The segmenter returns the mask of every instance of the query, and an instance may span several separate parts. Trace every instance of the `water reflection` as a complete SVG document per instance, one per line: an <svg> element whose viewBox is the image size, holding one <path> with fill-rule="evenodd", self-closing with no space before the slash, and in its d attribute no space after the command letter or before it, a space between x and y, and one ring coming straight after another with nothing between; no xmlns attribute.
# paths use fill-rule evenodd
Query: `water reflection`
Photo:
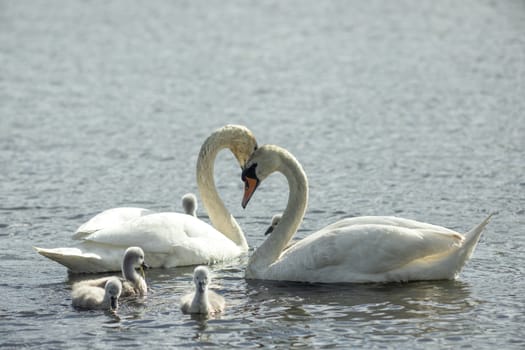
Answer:
<svg viewBox="0 0 525 350"><path fill-rule="evenodd" d="M119 315L117 311L113 310L105 310L104 313L108 318L109 319L105 322L103 322L107 325L112 326L117 326L119 325L121 321L121 317Z"/></svg>
<svg viewBox="0 0 525 350"><path fill-rule="evenodd" d="M469 285L460 281L446 281L418 282L402 284L367 284L363 285L343 284L333 285L256 281L247 281L247 297L246 312L256 317L263 314L266 319L295 324L307 322L314 323L324 322L327 327L333 327L336 332L338 326L345 324L344 329L367 329L376 334L395 333L404 334L410 327L410 333L422 335L426 333L435 331L437 327L451 327L453 323L478 303L471 298ZM431 326L433 321L438 326Z"/></svg>

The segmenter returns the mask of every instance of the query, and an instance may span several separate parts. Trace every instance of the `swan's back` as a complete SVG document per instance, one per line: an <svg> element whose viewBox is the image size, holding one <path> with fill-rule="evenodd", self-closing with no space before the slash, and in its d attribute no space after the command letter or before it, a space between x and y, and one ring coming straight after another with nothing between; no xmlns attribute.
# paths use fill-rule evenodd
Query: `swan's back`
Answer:
<svg viewBox="0 0 525 350"><path fill-rule="evenodd" d="M136 218L154 213L153 211L147 209L131 207L120 207L106 210L96 215L78 228L73 236L74 239L80 239L87 235L102 229L120 225L123 223Z"/></svg>
<svg viewBox="0 0 525 350"><path fill-rule="evenodd" d="M141 217L125 222L120 225L98 231L84 238L84 240L103 244L123 246L140 245L146 252L170 252L172 247L186 244L193 239L201 239L226 243L230 242L235 245L221 233L211 226L203 221L191 216L184 214L172 212L165 213L156 213Z"/></svg>
<svg viewBox="0 0 525 350"><path fill-rule="evenodd" d="M381 225L420 230L427 230L430 232L440 233L446 235L456 236L458 239L462 239L462 235L454 231L441 226L435 225L414 220L391 216L361 216L359 217L355 217L343 219L325 227L321 230L333 230L338 228L347 227L354 225L365 225L369 224L376 225Z"/></svg>
<svg viewBox="0 0 525 350"><path fill-rule="evenodd" d="M283 253L278 261L268 267L267 271L263 274L265 279L274 279L319 282L375 282L400 280L453 278L455 271L438 269L434 270L427 268L431 264L443 260L459 248L464 240L461 234L438 226L390 217L379 217L375 222L371 216L353 219L346 219L328 226L296 243ZM403 269L410 266L411 270L405 273Z"/></svg>

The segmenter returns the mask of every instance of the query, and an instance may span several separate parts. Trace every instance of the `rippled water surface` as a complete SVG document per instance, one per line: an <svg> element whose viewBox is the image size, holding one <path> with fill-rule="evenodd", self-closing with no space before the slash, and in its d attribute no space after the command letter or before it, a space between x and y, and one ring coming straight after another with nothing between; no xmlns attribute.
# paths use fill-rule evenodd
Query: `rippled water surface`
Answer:
<svg viewBox="0 0 525 350"><path fill-rule="evenodd" d="M524 348L525 272L524 232L525 216L525 4L521 1L230 1L0 1L0 347L63 348L185 347L258 348L361 348ZM161 211L180 210L180 196L189 191L196 192L195 163L200 145L209 133L226 123L241 123L253 130L260 144L273 142L289 149L301 161L310 180L310 200L299 238L341 218L359 215L396 215L442 225L464 233L492 211L497 211L470 261L456 281L355 285L313 285L248 281L242 277L247 258L212 266L215 277L213 288L226 297L228 306L223 316L206 320L183 315L178 306L179 297L192 288L190 267L148 271L147 280L154 292L145 300L125 301L116 316L100 312L81 312L71 308L70 283L86 276L68 275L65 268L34 253L32 246L54 247L71 245L74 229L98 212L116 206L139 206ZM218 157L215 172L220 194L243 228L252 249L260 245L271 216L283 210L287 199L286 182L281 175L267 179L245 211L241 207L242 185L236 160L226 152ZM198 214L207 221L204 208Z"/></svg>

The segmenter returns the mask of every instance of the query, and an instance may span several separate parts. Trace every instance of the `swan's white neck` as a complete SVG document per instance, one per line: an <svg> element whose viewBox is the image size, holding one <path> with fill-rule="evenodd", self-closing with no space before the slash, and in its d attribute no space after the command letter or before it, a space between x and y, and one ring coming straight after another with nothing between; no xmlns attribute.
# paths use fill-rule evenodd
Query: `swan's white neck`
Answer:
<svg viewBox="0 0 525 350"><path fill-rule="evenodd" d="M207 211L213 226L236 244L244 249L248 249L248 245L241 228L225 206L216 189L214 181L214 164L217 154L223 149L228 148L233 151L231 139L242 136L234 127L229 129L220 129L223 131L213 133L205 142L202 146L199 155L197 163L197 183L199 191L203 204Z"/></svg>
<svg viewBox="0 0 525 350"><path fill-rule="evenodd" d="M287 179L289 186L289 196L287 205L284 211L280 222L271 234L259 248L255 251L250 259L247 270L247 276L251 275L252 271L262 271L278 259L282 252L298 229L305 214L308 200L308 183L306 175L299 162L288 152L282 149L277 149L276 155L279 159L279 165L276 171L281 172Z"/></svg>

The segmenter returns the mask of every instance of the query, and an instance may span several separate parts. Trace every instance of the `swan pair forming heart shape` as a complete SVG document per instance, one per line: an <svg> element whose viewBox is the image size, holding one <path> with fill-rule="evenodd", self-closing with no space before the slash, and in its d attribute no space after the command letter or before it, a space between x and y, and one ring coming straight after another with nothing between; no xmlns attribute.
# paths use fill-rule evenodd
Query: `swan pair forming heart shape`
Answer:
<svg viewBox="0 0 525 350"><path fill-rule="evenodd" d="M73 272L100 272L118 269L123 252L130 246L140 246L148 256L148 263L153 267L168 267L214 263L235 258L247 252L248 245L241 229L220 198L214 184L213 169L215 158L221 150L227 148L233 153L243 170L242 178L245 183L245 191L242 204L246 206L261 183L272 173L281 172L287 179L289 186L289 200L280 220L263 244L254 251L246 268L246 278L255 279L329 283L352 282L378 282L451 279L456 277L470 257L491 215L464 235L440 226L391 216L369 216L344 219L330 225L289 246L305 215L308 199L308 180L300 164L286 149L271 144L258 147L254 136L246 127L229 125L214 131L202 145L197 162L197 183L203 204L207 211L213 226L193 216L174 212L154 213L138 208L116 208L111 210L120 211L121 219L115 219L110 215L98 226L82 225L73 237L79 241L76 247L48 249L34 248L41 254L64 265Z"/></svg>

